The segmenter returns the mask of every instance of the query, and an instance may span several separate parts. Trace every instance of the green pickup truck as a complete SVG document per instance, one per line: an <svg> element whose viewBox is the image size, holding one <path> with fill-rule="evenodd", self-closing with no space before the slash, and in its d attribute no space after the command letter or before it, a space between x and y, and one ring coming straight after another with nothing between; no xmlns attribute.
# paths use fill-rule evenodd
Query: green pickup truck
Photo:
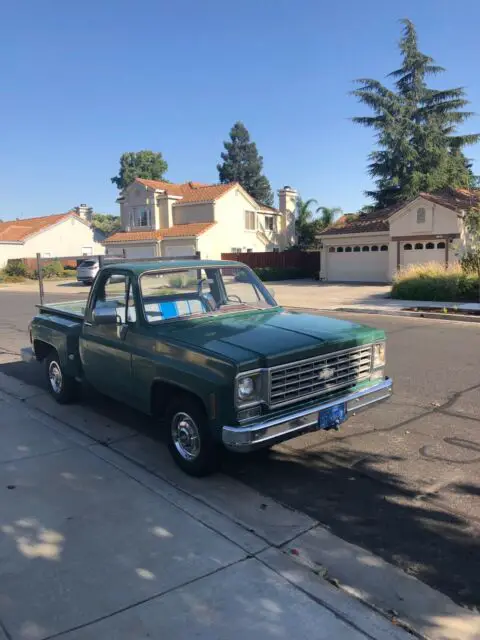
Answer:
<svg viewBox="0 0 480 640"><path fill-rule="evenodd" d="M391 396L393 382L385 376L385 332L344 321L284 310L250 268L236 261L179 260L175 261L121 262L102 267L96 278L87 301L41 305L29 328L32 346L21 351L24 361L43 361L49 390L60 404L74 400L79 383L85 381L104 394L155 416L166 432L169 448L176 463L187 473L199 476L213 472L217 466L222 446L241 453L272 445L313 430L336 428L350 416Z"/></svg>

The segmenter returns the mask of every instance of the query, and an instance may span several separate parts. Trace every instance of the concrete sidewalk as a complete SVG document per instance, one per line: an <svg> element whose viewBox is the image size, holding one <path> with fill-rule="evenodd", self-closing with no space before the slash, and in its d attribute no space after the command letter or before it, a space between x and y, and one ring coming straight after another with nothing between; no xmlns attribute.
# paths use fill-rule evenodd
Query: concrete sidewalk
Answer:
<svg viewBox="0 0 480 640"><path fill-rule="evenodd" d="M236 519L193 495L201 490L201 481L188 480L196 487L191 493L173 486L131 461L112 447L132 442L136 436L127 429L113 430L109 438L97 430L94 414L85 423L83 433L33 406L49 400L42 392L2 375L0 381L0 476L1 505L0 514L0 638L11 640L37 640L56 637L68 640L98 639L197 638L212 639L319 638L401 640L411 636L405 631L326 582L276 548L315 526L308 517L289 511L234 482L222 484L222 476L204 484L207 499L236 503ZM256 522L245 523L260 502L263 506Z"/></svg>
<svg viewBox="0 0 480 640"><path fill-rule="evenodd" d="M311 518L287 508L222 474L200 480L186 476L173 465L164 446L124 425L111 423L85 405L59 406L45 392L0 373L0 491L4 491L0 512L0 640L38 640L56 637L68 640L174 638L232 639L259 638L404 640L412 636L399 624L402 619L422 637L438 640L475 640L480 637L480 618L454 604L451 600L365 551L337 538Z"/></svg>

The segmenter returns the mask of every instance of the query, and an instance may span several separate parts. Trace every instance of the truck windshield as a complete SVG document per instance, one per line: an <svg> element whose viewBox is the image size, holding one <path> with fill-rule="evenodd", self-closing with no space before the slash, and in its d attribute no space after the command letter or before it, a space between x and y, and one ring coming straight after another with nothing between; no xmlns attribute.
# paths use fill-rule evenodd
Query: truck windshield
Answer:
<svg viewBox="0 0 480 640"><path fill-rule="evenodd" d="M256 275L247 267L206 267L202 268L166 271L149 272L141 276L140 283L142 302L147 320L151 323L196 315L217 314L238 310L263 309L277 305Z"/></svg>

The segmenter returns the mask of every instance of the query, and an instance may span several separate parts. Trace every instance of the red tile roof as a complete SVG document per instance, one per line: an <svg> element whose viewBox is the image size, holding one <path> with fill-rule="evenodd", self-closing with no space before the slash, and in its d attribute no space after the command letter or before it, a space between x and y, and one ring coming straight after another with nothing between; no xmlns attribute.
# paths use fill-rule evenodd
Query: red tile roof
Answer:
<svg viewBox="0 0 480 640"><path fill-rule="evenodd" d="M142 184L149 188L164 191L170 195L177 196L183 198L177 203L180 204L187 202L207 202L214 201L239 183L219 184L211 184L209 185L196 182L189 182L178 184L169 183L164 181L156 181L137 178L136 182Z"/></svg>
<svg viewBox="0 0 480 640"><path fill-rule="evenodd" d="M81 218L71 211L65 213L33 218L10 221L0 223L0 243L5 242L23 242L30 236L45 230L50 227L71 216L81 221Z"/></svg>
<svg viewBox="0 0 480 640"><path fill-rule="evenodd" d="M134 231L126 232L120 231L108 237L104 243L117 243L147 241L159 241L166 238L196 237L202 234L211 228L216 222L201 222L199 223L191 223L175 225L169 228L157 230L145 231Z"/></svg>
<svg viewBox="0 0 480 640"><path fill-rule="evenodd" d="M327 229L318 235L320 236L344 234L383 232L389 232L389 219L393 214L407 206L417 198L380 210L365 214L356 214L355 217L347 215L343 216ZM420 193L419 196L454 211L457 211L472 205L480 203L480 190L452 189L447 189L434 193Z"/></svg>

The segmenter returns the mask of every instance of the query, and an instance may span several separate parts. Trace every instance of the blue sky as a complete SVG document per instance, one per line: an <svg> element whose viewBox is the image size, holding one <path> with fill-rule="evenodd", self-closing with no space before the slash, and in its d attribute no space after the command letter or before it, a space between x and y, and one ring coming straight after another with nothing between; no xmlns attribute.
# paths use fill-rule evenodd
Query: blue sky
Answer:
<svg viewBox="0 0 480 640"><path fill-rule="evenodd" d="M146 148L161 151L169 164L169 180L218 182L216 166L231 125L238 119L245 123L264 158L264 169L275 191L285 183L298 188L304 198L316 198L320 204L354 211L367 202L362 192L371 185L366 170L366 157L374 142L371 133L348 120L363 111L349 94L354 78L368 76L381 79L400 64L396 45L400 32L399 18L409 17L418 27L421 48L448 69L436 82L436 86L465 86L474 111L480 112L480 81L478 76L480 7L478 0L406 0L394 2L382 0L240 0L136 0L84 0L72 3L59 0L4 0L0 25L0 218L28 217L64 211L84 201L99 211L117 212L116 191L109 178L117 173L120 153ZM480 174L480 145L467 149ZM471 132L480 131L478 116L466 125Z"/></svg>

